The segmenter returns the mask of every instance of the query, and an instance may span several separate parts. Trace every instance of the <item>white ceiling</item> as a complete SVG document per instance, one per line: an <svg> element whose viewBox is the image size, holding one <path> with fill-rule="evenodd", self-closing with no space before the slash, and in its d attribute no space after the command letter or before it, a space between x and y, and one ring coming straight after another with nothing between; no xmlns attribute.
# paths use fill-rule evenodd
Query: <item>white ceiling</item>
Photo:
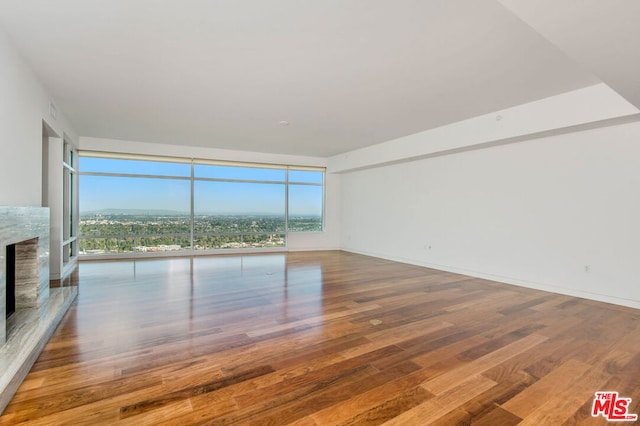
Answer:
<svg viewBox="0 0 640 426"><path fill-rule="evenodd" d="M329 156L605 81L609 77L591 62L571 59L565 52L583 51L579 40L566 41L544 25L544 16L552 15L557 3L549 1L544 13L532 11L525 1L465 0L93 0L0 0L0 23L78 131L83 136L315 156ZM555 23L556 31L570 15L565 7ZM279 126L281 119L291 122L289 126ZM597 15L589 25L599 24Z"/></svg>
<svg viewBox="0 0 640 426"><path fill-rule="evenodd" d="M591 71L636 107L640 109L640 1L636 0L516 0L500 0L500 2L573 59Z"/></svg>

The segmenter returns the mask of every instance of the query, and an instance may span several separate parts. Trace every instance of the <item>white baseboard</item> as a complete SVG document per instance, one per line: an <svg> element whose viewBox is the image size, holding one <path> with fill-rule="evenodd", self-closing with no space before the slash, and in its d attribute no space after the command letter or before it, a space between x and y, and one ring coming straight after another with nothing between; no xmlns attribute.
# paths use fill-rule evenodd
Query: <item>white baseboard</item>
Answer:
<svg viewBox="0 0 640 426"><path fill-rule="evenodd" d="M628 307L640 309L640 301L584 291L551 284L534 282L525 280L461 268L448 265L441 265L417 260L391 256L381 253L371 252L342 247L343 251L375 257L383 259L450 272L489 280L522 287L576 297Z"/></svg>

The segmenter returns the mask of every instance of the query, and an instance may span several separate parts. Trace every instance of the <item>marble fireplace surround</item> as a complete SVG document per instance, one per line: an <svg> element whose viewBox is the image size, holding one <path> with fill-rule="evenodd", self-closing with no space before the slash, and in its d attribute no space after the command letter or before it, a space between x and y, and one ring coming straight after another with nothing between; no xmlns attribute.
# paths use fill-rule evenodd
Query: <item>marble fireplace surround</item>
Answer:
<svg viewBox="0 0 640 426"><path fill-rule="evenodd" d="M77 287L62 287L50 288L49 277L49 209L37 207L0 207L0 413L2 412L27 374L77 294ZM15 312L6 320L6 279L7 245L16 244L15 278L16 286L16 301Z"/></svg>

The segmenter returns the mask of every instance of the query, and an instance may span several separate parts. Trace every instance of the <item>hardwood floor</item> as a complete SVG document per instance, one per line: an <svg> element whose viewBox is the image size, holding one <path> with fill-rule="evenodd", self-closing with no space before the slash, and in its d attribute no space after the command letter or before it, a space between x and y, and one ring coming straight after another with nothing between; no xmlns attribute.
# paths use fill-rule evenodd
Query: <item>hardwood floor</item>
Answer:
<svg viewBox="0 0 640 426"><path fill-rule="evenodd" d="M640 311L623 307L516 287L474 278L342 252L307 252L300 253L81 263L71 279L79 285L79 296L0 419L0 424L59 425L133 424L138 425L234 424L277 425L423 425L428 424L537 425L605 424L605 419L589 415L595 391L618 391L620 396L632 398L630 413L640 413Z"/></svg>

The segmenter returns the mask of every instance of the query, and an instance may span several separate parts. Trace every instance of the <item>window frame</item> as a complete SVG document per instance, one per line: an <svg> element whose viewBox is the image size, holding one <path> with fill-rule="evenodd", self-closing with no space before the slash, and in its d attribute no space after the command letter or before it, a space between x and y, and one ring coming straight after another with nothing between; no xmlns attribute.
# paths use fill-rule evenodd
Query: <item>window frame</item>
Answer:
<svg viewBox="0 0 640 426"><path fill-rule="evenodd" d="M80 218L78 201L79 177L79 172L76 166L78 159L78 151L67 139L63 137L62 149L63 153L62 158L63 195L62 216L62 251L61 256L64 267L74 260L79 253L78 248L79 228Z"/></svg>
<svg viewBox="0 0 640 426"><path fill-rule="evenodd" d="M182 253L187 252L199 252L230 251L224 248L195 249L195 241L202 237L242 237L246 235L263 235L276 234L284 236L284 244L273 248L280 249L288 247L289 233L325 233L326 209L326 167L285 165L264 163L256 163L192 158L113 153L109 152L80 150L75 152L79 165L82 158L96 158L188 164L190 168L190 176L179 175L122 173L116 172L98 172L82 170L80 165L76 176L81 180L81 176L116 177L158 179L185 180L190 182L189 231L188 239L191 244L178 252ZM196 222L195 200L196 184L198 182L226 182L260 184L278 184L284 186L284 231L270 232L233 232L199 233L195 232ZM289 229L289 184L297 186L310 186L321 187L321 204L320 229L304 231ZM213 166L261 169L275 169L285 171L283 180L270 180L196 176L196 166ZM320 182L311 182L289 181L289 171L305 171L322 173ZM84 239L109 238L134 238L139 235L105 236L100 235L87 237L78 232L77 238L79 243ZM170 234L154 235L148 234L141 237L187 237L187 234ZM123 255L138 253L139 252L127 252L105 253ZM78 212L78 225L80 222L80 212Z"/></svg>

